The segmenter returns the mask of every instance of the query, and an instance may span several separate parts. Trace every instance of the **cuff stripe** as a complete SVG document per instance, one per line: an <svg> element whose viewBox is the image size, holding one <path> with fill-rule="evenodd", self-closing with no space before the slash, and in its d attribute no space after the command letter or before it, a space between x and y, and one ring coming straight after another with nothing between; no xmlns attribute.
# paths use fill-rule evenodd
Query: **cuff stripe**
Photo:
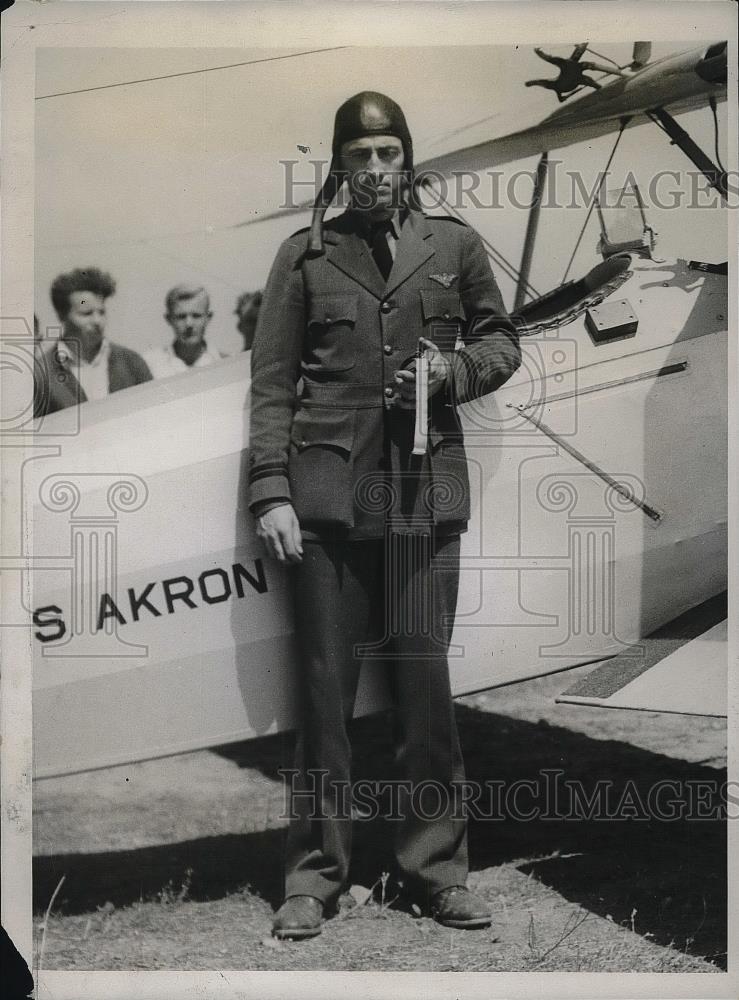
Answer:
<svg viewBox="0 0 739 1000"><path fill-rule="evenodd" d="M287 472L287 467L283 464L278 464L274 463L269 465L263 465L252 469L249 473L249 484L253 483L263 478L274 476L286 476Z"/></svg>

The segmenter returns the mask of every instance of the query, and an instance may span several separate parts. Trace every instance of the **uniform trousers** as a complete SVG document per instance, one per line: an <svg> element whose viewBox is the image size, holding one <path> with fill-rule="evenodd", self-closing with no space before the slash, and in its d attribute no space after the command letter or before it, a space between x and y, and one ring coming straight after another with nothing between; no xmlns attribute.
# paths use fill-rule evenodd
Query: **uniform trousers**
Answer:
<svg viewBox="0 0 739 1000"><path fill-rule="evenodd" d="M387 534L385 538L360 541L305 541L302 563L294 569L296 621L299 656L301 715L291 793L291 817L287 839L285 896L310 894L330 906L344 890L350 863L352 828L346 795L351 786L351 750L346 727L352 716L363 655L379 656L386 665L396 713L394 780L400 793L394 844L398 873L407 891L421 903L443 888L465 883L468 872L466 823L454 808L454 786L465 778L451 694L447 655L457 601L460 536L427 534Z"/></svg>

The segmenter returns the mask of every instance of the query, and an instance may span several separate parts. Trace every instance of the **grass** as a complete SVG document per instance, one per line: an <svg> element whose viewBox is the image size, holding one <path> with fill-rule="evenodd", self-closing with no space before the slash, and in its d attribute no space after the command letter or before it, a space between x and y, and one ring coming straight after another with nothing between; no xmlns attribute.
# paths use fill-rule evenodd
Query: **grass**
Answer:
<svg viewBox="0 0 739 1000"><path fill-rule="evenodd" d="M70 970L213 969L644 972L718 973L726 966L725 823L483 822L470 825L471 888L489 901L495 917L492 929L466 932L448 929L402 906L390 879L380 830L358 823L351 891L319 937L303 942L278 942L269 935L273 912L280 901L283 842L282 788L276 771L292 756L289 740L275 739L37 783L35 790L35 907L41 968ZM464 700L456 710L469 778L494 776L508 783L532 777L542 767L561 767L568 777L588 783L606 777L622 787L635 780L643 788L662 780L722 780L726 736L721 720L692 720L687 734L683 718L554 706L551 696L566 685L555 676ZM359 720L353 734L357 778L383 776L393 753L384 719Z"/></svg>
<svg viewBox="0 0 739 1000"><path fill-rule="evenodd" d="M215 901L190 900L187 881L167 887L155 898L118 908L108 901L91 914L47 916L46 937L47 967L71 969L316 969L466 971L720 972L716 966L676 948L657 945L638 933L634 919L628 927L563 902L557 893L522 873L515 863L475 874L471 886L491 901L496 916L492 929L466 932L444 928L430 920L397 908L396 900L386 893L387 879L361 893L344 896L338 915L325 923L322 935L307 942L278 942L269 935L272 907L248 887Z"/></svg>

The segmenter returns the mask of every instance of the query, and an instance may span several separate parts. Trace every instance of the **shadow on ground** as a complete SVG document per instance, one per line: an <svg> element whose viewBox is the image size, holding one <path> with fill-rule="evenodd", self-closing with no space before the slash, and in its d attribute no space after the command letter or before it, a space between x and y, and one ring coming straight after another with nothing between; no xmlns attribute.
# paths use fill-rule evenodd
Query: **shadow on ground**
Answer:
<svg viewBox="0 0 739 1000"><path fill-rule="evenodd" d="M548 885L566 899L641 934L726 967L726 825L716 800L725 772L659 755L619 741L601 741L545 722L531 723L457 704L457 718L470 782L499 782L500 798L482 796L477 802L478 816L469 820L470 862L473 871L518 861L520 870ZM34 899L37 912L42 912L62 875L68 876L54 908L66 914L92 912L109 901L118 907L169 892L175 895L186 882L189 900L217 899L247 886L276 907L281 899L284 828L240 835L224 835L128 851L38 857L34 867ZM354 721L355 778L381 780L392 773L391 728L386 714ZM390 864L389 823L357 822L352 881L370 886ZM278 780L278 768L291 765L291 739L280 736L220 748L217 753ZM660 808L676 812L674 820L658 819L643 812L661 781ZM519 811L533 813L527 820L514 817L513 787ZM579 788L580 809L573 812L572 786Z"/></svg>

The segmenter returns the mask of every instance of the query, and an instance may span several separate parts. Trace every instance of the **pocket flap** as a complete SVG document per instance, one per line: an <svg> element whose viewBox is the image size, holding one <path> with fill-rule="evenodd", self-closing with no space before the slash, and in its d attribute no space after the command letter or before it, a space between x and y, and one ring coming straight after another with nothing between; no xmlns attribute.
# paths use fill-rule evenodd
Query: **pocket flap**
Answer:
<svg viewBox="0 0 739 1000"><path fill-rule="evenodd" d="M305 407L297 412L292 424L291 439L299 451L314 445L332 446L350 453L354 444L356 414L354 410L312 406Z"/></svg>
<svg viewBox="0 0 739 1000"><path fill-rule="evenodd" d="M357 315L358 296L354 294L337 294L335 295L326 295L314 296L310 302L308 324L314 324L329 325L333 323L342 322L355 324Z"/></svg>
<svg viewBox="0 0 739 1000"><path fill-rule="evenodd" d="M457 292L449 291L441 289L420 289L423 316L425 321L433 319L452 321L461 321L465 319L465 314L461 299Z"/></svg>

